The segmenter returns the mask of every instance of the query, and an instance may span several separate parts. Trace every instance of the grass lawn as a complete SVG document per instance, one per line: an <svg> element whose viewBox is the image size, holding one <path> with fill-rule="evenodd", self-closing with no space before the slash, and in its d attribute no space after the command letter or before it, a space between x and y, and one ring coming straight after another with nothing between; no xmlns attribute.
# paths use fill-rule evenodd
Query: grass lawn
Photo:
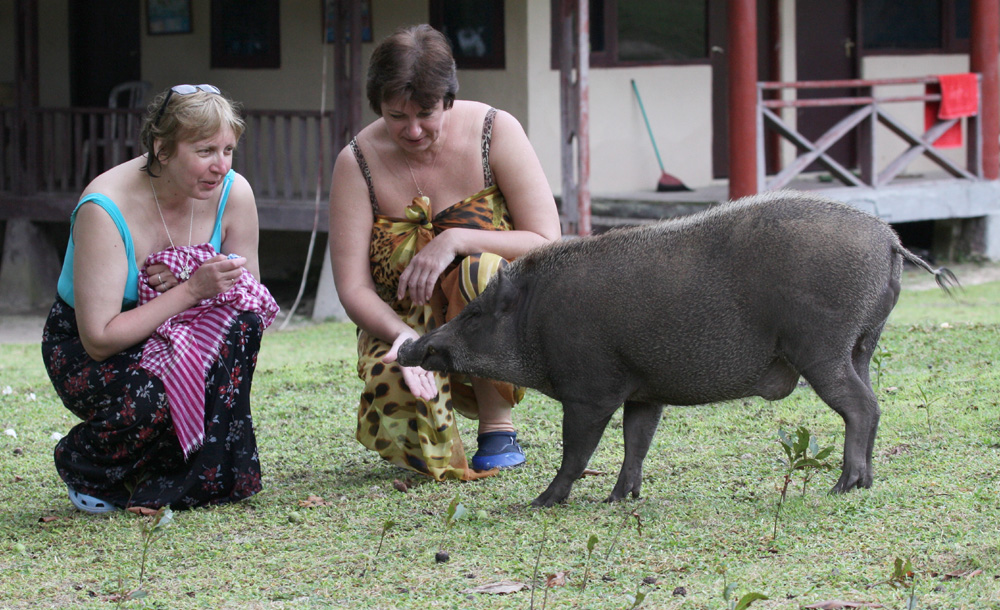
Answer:
<svg viewBox="0 0 1000 610"><path fill-rule="evenodd" d="M937 290L905 290L884 334L875 368L883 415L875 452L875 486L837 497L826 494L839 475L843 422L805 386L779 402L749 399L703 407L667 409L646 461L642 500L609 505L601 502L614 485L622 455L621 418L613 420L590 466L597 474L578 481L566 505L540 511L527 505L550 481L561 459L560 406L533 391L515 414L529 461L525 467L473 483L416 481L403 493L393 483L413 476L386 464L353 439L360 382L355 373L354 328L348 324L325 324L266 334L254 383L254 410L265 488L257 497L231 506L175 513L172 524L149 547L142 597L117 598L139 587L145 517L119 512L103 517L74 510L52 464L53 434L65 434L76 422L49 387L37 344L0 346L0 429L14 432L0 435L0 608L296 608L595 608L729 608L735 599L753 591L768 596L751 608L799 608L833 600L906 608L912 595L918 608L1000 608L1000 281L969 287L954 301ZM777 432L805 426L823 447L833 445L834 470L817 472L803 492L802 473L796 473L780 514L777 538L772 536L784 470ZM473 591L503 581L536 587L502 595ZM895 560L911 561L913 577L892 584ZM457 496L460 519L447 520L449 505ZM469 450L475 426L465 421ZM437 552L446 551L451 560L437 564ZM722 592L733 585L728 603Z"/></svg>

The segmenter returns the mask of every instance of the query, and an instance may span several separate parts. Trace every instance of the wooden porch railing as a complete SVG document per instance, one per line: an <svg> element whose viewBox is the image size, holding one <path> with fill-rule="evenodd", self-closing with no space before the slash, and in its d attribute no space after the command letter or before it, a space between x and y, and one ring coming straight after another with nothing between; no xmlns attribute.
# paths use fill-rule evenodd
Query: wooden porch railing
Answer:
<svg viewBox="0 0 1000 610"><path fill-rule="evenodd" d="M925 131L918 133L887 112L886 106L897 103L940 102L940 93L891 96L874 94L873 89L902 85L926 85L938 83L937 77L860 80L781 82L758 82L757 119L757 179L758 191L778 189L786 186L796 177L816 162L827 168L834 177L849 186L868 186L877 188L888 184L916 159L926 156L954 178L972 180L983 179L981 127L978 115L966 118L967 141L966 168L961 168L932 146L944 133L962 119L939 120ZM857 107L815 141L811 141L780 118L777 110L783 108L834 107ZM765 127L769 127L796 146L800 154L790 163L770 178L766 175L764 150ZM766 92L788 89L836 89L852 88L860 92L854 96L791 100L767 99ZM876 168L878 124L884 125L893 134L906 142L907 148L882 168ZM859 176L827 154L832 146L854 130L858 133Z"/></svg>
<svg viewBox="0 0 1000 610"><path fill-rule="evenodd" d="M97 108L40 108L29 113L26 119L17 120L14 108L0 108L0 192L20 196L71 194L74 198L96 175L141 152L138 137L141 112L136 110ZM319 111L284 111L246 110L245 115L247 126L234 157L234 168L248 179L253 186L258 200L273 205L312 203L319 187L321 199L328 193L335 153L323 149L331 143L332 111L321 117Z"/></svg>

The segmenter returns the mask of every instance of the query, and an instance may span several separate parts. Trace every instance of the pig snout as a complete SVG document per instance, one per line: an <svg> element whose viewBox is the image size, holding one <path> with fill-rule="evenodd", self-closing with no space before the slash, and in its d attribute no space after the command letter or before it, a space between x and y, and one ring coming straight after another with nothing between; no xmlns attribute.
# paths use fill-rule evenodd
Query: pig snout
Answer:
<svg viewBox="0 0 1000 610"><path fill-rule="evenodd" d="M450 371L448 359L443 351L434 346L426 337L418 340L407 340L400 347L397 354L397 362L403 366L410 367L418 366L430 371Z"/></svg>
<svg viewBox="0 0 1000 610"><path fill-rule="evenodd" d="M420 365L423 358L423 350L419 349L416 341L408 338L400 347L397 354L397 361L403 366L410 367Z"/></svg>

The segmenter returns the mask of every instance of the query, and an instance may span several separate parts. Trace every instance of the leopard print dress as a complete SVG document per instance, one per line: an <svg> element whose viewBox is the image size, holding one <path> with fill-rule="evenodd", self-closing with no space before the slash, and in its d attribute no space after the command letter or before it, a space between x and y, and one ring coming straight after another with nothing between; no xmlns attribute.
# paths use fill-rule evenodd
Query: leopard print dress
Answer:
<svg viewBox="0 0 1000 610"><path fill-rule="evenodd" d="M485 189L432 216L430 199L418 196L406 209L404 219L380 215L371 175L355 138L350 145L367 183L374 216L370 250L371 270L377 293L410 327L422 335L457 315L466 304L483 290L494 274L509 262L496 254L482 253L457 259L446 269L428 304L415 306L408 297L396 300L399 277L416 253L442 231L458 227L497 231L512 230L513 224L502 193L494 182L489 163L489 149L495 112L491 107L484 122L482 148ZM485 476L469 468L455 416L456 412L473 419L478 418L478 409L469 379L466 375L435 373L438 396L427 401L414 397L405 384L399 365L381 362L392 345L358 329L358 374L365 384L360 400L356 438L366 447L377 452L387 461L437 479L454 478L469 480ZM497 383L497 387L508 402L517 403L523 395L523 389Z"/></svg>

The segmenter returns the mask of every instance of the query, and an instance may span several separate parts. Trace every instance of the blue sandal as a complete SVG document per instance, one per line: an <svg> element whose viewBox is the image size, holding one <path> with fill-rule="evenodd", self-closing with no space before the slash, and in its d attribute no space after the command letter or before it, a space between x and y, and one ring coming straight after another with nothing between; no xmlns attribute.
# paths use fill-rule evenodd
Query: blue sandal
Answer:
<svg viewBox="0 0 1000 610"><path fill-rule="evenodd" d="M78 492L71 488L68 488L69 496L72 504L79 510L95 514L110 512L118 510L115 506L106 501Z"/></svg>
<svg viewBox="0 0 1000 610"><path fill-rule="evenodd" d="M526 459L523 451L517 442L517 433L512 431L500 431L481 434L477 437L478 450L472 459L472 469L480 471L489 470L493 468L507 469L519 466L525 463Z"/></svg>

